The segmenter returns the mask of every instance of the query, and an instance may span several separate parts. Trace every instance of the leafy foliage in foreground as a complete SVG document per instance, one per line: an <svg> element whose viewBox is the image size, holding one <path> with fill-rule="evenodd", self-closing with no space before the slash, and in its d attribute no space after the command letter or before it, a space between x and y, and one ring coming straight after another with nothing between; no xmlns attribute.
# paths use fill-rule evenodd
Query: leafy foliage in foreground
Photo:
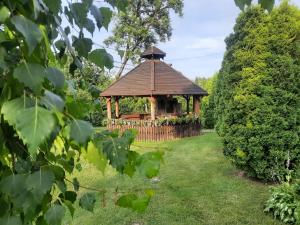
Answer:
<svg viewBox="0 0 300 225"><path fill-rule="evenodd" d="M220 73L217 79L215 93L217 124L217 131L224 139L224 154L231 159L236 166L246 171L249 176L256 177L260 179L276 181L283 181L288 171L293 170L292 175L296 176L299 169L300 149L300 113L299 109L300 101L300 53L299 49L300 37L300 12L298 8L291 6L284 1L280 6L268 14L259 7L251 7L241 14L237 20L233 33L226 40L227 48Z"/></svg>
<svg viewBox="0 0 300 225"><path fill-rule="evenodd" d="M74 209L73 205L78 199L77 193L80 185L77 179L69 180L75 169L81 170L80 158L84 155L88 161L103 171L108 164L120 173L132 176L138 170L144 171L146 177L156 176L161 162L161 152L152 153L156 157L148 157L148 154L140 155L130 149L135 137L135 131L127 131L122 134L116 132L96 132L92 125L84 120L86 109L70 92L75 92L64 75L57 67L68 67L71 74L84 67L85 63L82 58L89 60L103 70L112 68L113 58L103 49L92 50L93 43L91 39L84 37L84 29L92 34L96 28L107 27L112 13L110 9L96 6L92 1L86 0L71 2L62 9L60 0L45 0L15 1L5 0L0 2L0 180L0 224L44 224L55 225L60 224L67 210L74 216ZM80 207L93 212L96 196L92 193L86 193L79 200ZM120 206L129 207L135 210L144 210L148 202L143 196L134 200L139 204L126 204ZM61 27L62 14L65 14L70 25L78 31L78 37L69 38L71 27ZM119 0L107 2L118 10L125 10L127 2ZM68 55L73 60L68 64ZM73 183L72 187L65 182ZM87 16L92 14L92 19ZM147 200L149 196L145 194Z"/></svg>
<svg viewBox="0 0 300 225"><path fill-rule="evenodd" d="M298 182L294 184L284 183L277 187L272 188L271 191L271 195L269 199L267 200L264 211L269 212L273 214L274 218L278 219L284 222L284 223L293 224L299 224L300 220L300 186Z"/></svg>

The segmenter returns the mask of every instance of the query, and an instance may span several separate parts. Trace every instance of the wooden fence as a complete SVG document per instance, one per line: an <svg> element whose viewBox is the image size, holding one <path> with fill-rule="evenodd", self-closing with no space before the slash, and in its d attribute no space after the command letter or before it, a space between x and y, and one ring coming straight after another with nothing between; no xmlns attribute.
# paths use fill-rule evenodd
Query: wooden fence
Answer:
<svg viewBox="0 0 300 225"><path fill-rule="evenodd" d="M200 135L200 131L201 127L200 123L189 123L191 124L174 125L170 125L150 126L146 126L126 125L108 124L107 127L110 130L118 129L122 132L126 130L127 129L135 129L138 131L138 135L136 139L136 140L143 141L147 140L156 141L161 141L177 139L185 137L197 136Z"/></svg>

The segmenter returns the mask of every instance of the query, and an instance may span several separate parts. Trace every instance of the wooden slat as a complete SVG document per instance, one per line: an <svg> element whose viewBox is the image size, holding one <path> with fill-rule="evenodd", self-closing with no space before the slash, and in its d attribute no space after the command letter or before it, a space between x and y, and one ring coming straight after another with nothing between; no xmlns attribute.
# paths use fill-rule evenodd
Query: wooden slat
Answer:
<svg viewBox="0 0 300 225"><path fill-rule="evenodd" d="M197 136L201 134L200 130L201 128L201 124L177 125L176 125L154 126L153 124L149 123L143 122L144 126L126 125L122 125L124 126L118 125L108 124L106 128L110 130L119 129L120 132L124 132L127 129L135 129L139 132L138 133L136 140L143 141L151 140L154 141L160 141L171 140L186 137L193 136Z"/></svg>

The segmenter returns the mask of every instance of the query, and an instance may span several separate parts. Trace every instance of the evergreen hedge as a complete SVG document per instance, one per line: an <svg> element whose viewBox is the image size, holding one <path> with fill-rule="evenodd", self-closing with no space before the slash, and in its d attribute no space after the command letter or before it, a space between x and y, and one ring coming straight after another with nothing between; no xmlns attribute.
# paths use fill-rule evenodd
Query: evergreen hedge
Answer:
<svg viewBox="0 0 300 225"><path fill-rule="evenodd" d="M216 127L217 131L223 138L225 155L230 158L235 165L243 170L250 176L269 181L284 181L287 172L291 170L294 176L298 173L300 156L300 64L300 13L299 9L285 1L270 13L266 12L258 6L247 8L238 18L233 32L226 40L227 48L220 72L217 78L214 97L216 107L215 114L217 121Z"/></svg>

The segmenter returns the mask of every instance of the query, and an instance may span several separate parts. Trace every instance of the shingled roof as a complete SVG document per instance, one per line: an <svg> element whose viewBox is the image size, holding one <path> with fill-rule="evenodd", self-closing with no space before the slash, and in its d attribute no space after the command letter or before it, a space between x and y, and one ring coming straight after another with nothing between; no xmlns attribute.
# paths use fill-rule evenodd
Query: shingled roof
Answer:
<svg viewBox="0 0 300 225"><path fill-rule="evenodd" d="M141 56L143 58L151 59L155 59L164 58L166 55L166 53L154 46L151 47L146 50L145 51Z"/></svg>
<svg viewBox="0 0 300 225"><path fill-rule="evenodd" d="M143 96L166 95L195 95L204 96L208 95L207 92L184 76L183 74L177 71L169 65L164 62L157 59L146 59L146 60L130 71L115 82L109 87L100 94L104 97L115 96Z"/></svg>

